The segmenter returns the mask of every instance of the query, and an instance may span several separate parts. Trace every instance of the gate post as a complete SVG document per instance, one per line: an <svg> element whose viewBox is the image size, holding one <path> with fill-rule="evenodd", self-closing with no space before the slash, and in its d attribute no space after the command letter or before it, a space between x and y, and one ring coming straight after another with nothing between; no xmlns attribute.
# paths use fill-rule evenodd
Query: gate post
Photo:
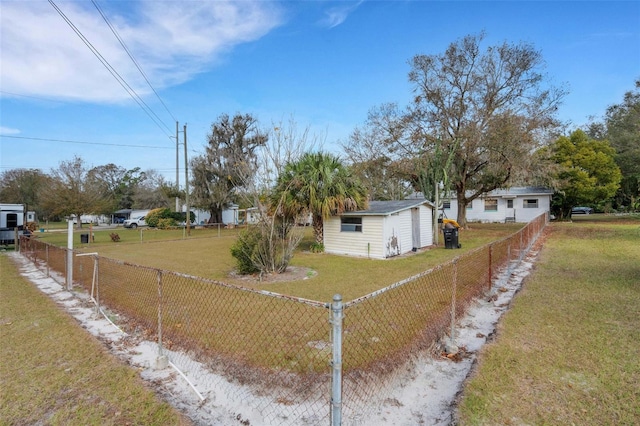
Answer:
<svg viewBox="0 0 640 426"><path fill-rule="evenodd" d="M339 293L333 296L333 302L331 306L332 342L332 383L331 406L331 426L340 426L342 419L342 334L343 312L342 296Z"/></svg>

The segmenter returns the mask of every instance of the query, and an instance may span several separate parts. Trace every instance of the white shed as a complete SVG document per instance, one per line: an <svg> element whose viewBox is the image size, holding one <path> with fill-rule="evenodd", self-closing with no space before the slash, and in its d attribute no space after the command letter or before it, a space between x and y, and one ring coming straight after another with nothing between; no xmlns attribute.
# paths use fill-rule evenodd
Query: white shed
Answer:
<svg viewBox="0 0 640 426"><path fill-rule="evenodd" d="M410 200L382 201L373 201L369 203L369 209L344 213L339 216L333 216L324 222L324 248L327 253L384 259L433 245L433 230L432 226L433 204L425 199L412 199Z"/></svg>

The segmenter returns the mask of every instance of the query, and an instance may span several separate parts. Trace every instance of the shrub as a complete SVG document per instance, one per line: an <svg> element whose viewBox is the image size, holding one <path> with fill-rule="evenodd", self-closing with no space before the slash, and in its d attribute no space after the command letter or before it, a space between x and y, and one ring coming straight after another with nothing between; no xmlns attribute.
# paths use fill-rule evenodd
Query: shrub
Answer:
<svg viewBox="0 0 640 426"><path fill-rule="evenodd" d="M285 271L288 266L294 251L302 237L302 232L297 230L292 223L286 223L280 220L271 219L262 219L256 226L252 226L241 231L236 242L231 250L231 254L237 260L238 272L242 274L248 274L258 272L262 274L281 273Z"/></svg>
<svg viewBox="0 0 640 426"><path fill-rule="evenodd" d="M176 226L180 223L185 222L186 218L186 213L182 212L173 212L168 208L159 208L152 210L146 215L145 220L148 226L164 229ZM190 223L195 223L195 214L190 211Z"/></svg>
<svg viewBox="0 0 640 426"><path fill-rule="evenodd" d="M249 274L259 272L259 268L254 263L253 258L261 239L261 233L259 228L249 227L240 232L236 241L231 248L231 254L236 260L238 273L243 274Z"/></svg>
<svg viewBox="0 0 640 426"><path fill-rule="evenodd" d="M310 251L313 253L323 253L324 251L324 245L323 243L313 242L310 246Z"/></svg>
<svg viewBox="0 0 640 426"><path fill-rule="evenodd" d="M177 224L174 218L163 218L159 219L156 225L157 228L162 229L167 229L173 227L175 227Z"/></svg>
<svg viewBox="0 0 640 426"><path fill-rule="evenodd" d="M152 210L146 215L145 220L147 224L151 227L158 227L159 221L162 219L173 219L173 212L168 208L159 208Z"/></svg>

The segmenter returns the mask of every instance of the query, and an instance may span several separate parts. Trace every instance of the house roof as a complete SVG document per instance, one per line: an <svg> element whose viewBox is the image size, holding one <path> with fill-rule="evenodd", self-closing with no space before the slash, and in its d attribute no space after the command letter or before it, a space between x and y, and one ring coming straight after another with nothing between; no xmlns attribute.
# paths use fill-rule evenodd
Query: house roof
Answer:
<svg viewBox="0 0 640 426"><path fill-rule="evenodd" d="M518 196L535 195L549 195L549 196L554 194L554 190L549 188L543 187L537 187L530 186L526 187L512 187L504 189L496 189L489 192L483 195L482 197L491 197L514 198ZM455 199L456 197L455 192L451 192L445 199ZM470 190L466 195L471 195L472 193Z"/></svg>
<svg viewBox="0 0 640 426"><path fill-rule="evenodd" d="M501 196L507 196L511 195L515 196L520 195L552 195L555 190L544 187L512 187L505 189L497 189L492 191L488 193L488 195Z"/></svg>
<svg viewBox="0 0 640 426"><path fill-rule="evenodd" d="M384 216L389 215L425 204L433 208L433 204L429 201L425 199L406 199L404 200L382 201L369 201L369 208L365 210L361 210L342 213L342 216L362 216L369 215Z"/></svg>

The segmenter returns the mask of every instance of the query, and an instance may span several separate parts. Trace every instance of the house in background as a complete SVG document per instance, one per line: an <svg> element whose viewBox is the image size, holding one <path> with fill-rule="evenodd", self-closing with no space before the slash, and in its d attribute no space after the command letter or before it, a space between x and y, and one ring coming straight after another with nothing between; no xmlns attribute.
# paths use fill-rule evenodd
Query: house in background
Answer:
<svg viewBox="0 0 640 426"><path fill-rule="evenodd" d="M228 225L230 224L237 225L239 221L239 205L232 203L225 207L222 211L222 224ZM202 225L209 224L211 217L210 211L206 210L197 209L191 208L190 210L194 213L195 219L193 223L195 225ZM182 212L186 212L186 206L182 205Z"/></svg>
<svg viewBox="0 0 640 426"><path fill-rule="evenodd" d="M513 187L506 189L496 189L474 200L467 206L466 217L468 222L519 222L526 223L543 213L550 213L551 200L554 190L541 187ZM457 201L455 196L449 199L445 198L443 205L444 216L456 220L458 211Z"/></svg>
<svg viewBox="0 0 640 426"><path fill-rule="evenodd" d="M383 259L399 255L433 245L433 204L423 198L392 201L370 201L368 209L343 213L339 216L333 216L324 222L324 248L327 253Z"/></svg>
<svg viewBox="0 0 640 426"><path fill-rule="evenodd" d="M132 219L142 216L145 216L152 210L148 209L122 209L114 212L111 216L111 223L123 223L125 220Z"/></svg>

